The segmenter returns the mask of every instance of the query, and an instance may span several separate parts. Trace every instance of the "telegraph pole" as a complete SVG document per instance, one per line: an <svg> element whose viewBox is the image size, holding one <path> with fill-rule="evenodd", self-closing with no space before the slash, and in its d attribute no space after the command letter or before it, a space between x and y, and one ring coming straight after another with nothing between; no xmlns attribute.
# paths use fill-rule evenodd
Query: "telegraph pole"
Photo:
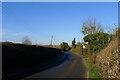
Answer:
<svg viewBox="0 0 120 80"><path fill-rule="evenodd" d="M53 36L51 36L51 40L50 44L52 47Z"/></svg>

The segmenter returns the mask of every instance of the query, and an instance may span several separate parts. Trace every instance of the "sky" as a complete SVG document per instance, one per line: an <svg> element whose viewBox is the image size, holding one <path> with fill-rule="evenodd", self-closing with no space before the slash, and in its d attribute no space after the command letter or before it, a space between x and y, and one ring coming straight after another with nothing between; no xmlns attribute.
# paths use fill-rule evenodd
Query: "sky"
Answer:
<svg viewBox="0 0 120 80"><path fill-rule="evenodd" d="M97 21L103 25L105 30L107 30L107 26L109 26L113 28L112 24L118 24L118 3L116 2L3 2L2 5L2 41L22 42L23 38L26 36L28 36L34 45L35 44L41 44L46 45L50 44L51 38L52 35L53 37L53 43L54 45L58 45L62 42L68 42L70 46L72 41L75 37L76 38L76 42L80 42L84 36L80 31L82 26L82 22L86 20L87 18L92 17L96 18Z"/></svg>
<svg viewBox="0 0 120 80"><path fill-rule="evenodd" d="M119 2L119 0L2 0L2 2Z"/></svg>

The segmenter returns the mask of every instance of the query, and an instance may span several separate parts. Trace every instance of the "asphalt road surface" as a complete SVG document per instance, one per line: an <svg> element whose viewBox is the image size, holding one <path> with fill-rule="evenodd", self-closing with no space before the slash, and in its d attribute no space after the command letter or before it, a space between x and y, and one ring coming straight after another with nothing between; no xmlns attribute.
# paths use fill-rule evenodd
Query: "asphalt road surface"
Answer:
<svg viewBox="0 0 120 80"><path fill-rule="evenodd" d="M57 66L54 67L43 71L41 72L36 73L32 75L25 77L28 78L87 78L87 69L85 63L84 63L82 58L79 56L73 53L67 53L68 55L68 59L62 63Z"/></svg>

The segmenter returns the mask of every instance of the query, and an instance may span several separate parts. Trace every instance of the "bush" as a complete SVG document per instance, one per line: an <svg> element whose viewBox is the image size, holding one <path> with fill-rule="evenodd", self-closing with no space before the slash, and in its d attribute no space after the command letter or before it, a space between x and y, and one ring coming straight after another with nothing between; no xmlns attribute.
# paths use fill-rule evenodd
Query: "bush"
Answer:
<svg viewBox="0 0 120 80"><path fill-rule="evenodd" d="M22 43L26 45L31 45L32 44L29 38L30 37L24 37Z"/></svg>
<svg viewBox="0 0 120 80"><path fill-rule="evenodd" d="M102 32L100 33L90 34L86 36L83 38L85 42L88 42L88 44L90 47L90 52L92 53L96 53L100 52L103 48L107 46L108 44L112 39L112 35L107 34L109 33L104 33Z"/></svg>
<svg viewBox="0 0 120 80"><path fill-rule="evenodd" d="M60 48L64 50L70 50L70 48L68 44L69 43L63 42L60 44Z"/></svg>

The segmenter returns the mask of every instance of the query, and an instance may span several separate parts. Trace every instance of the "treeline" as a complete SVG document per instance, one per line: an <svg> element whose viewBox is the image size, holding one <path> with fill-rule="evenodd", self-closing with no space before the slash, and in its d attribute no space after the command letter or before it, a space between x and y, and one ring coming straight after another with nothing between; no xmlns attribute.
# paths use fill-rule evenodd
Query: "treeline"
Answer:
<svg viewBox="0 0 120 80"><path fill-rule="evenodd" d="M90 56L92 61L95 63L95 59L97 54L106 47L108 46L108 45L113 39L114 38L118 35L119 30L116 26L115 24L113 28L113 29L107 28L105 31L105 28L102 28L106 26L102 26L99 22L98 24L96 20L97 19L90 17L82 23L81 33L84 34L83 40L85 41L76 43L75 37L72 42L71 41L72 45L70 47L67 42L64 42L60 44L60 48L66 50L70 50L71 52L78 53L80 55L86 55L84 56L88 55ZM108 29L108 31L106 30Z"/></svg>
<svg viewBox="0 0 120 80"><path fill-rule="evenodd" d="M111 27L109 27L107 32L106 33L103 27L100 23L97 23L96 19L91 17L90 17L82 23L82 26L81 33L85 34L84 35L83 40L85 41L81 42L78 42L76 45L75 37L71 43L73 44L70 46L69 47L68 43L64 42L60 44L61 49L70 50L72 47L72 52L74 49L79 47L79 50L82 50L81 52L84 52L83 49L82 49L84 45L87 49L87 53L94 54L95 52L95 54L99 52L108 45L113 38L117 32L117 29L116 28L112 29L109 28ZM116 26L115 24L114 26Z"/></svg>
<svg viewBox="0 0 120 80"><path fill-rule="evenodd" d="M107 33L105 32L101 24L98 24L95 18L89 17L91 18L89 18L85 21L83 23L81 32L86 36L83 38L84 42L85 42L89 43L86 45L90 47L88 48L90 52L88 53L95 54L99 52L109 44L113 37L112 38L113 34ZM114 33L116 32L111 32Z"/></svg>
<svg viewBox="0 0 120 80"><path fill-rule="evenodd" d="M100 71L96 69L96 65L97 63L96 61L97 57L102 50L107 47L110 42L116 38L119 37L120 33L120 29L116 27L118 26L114 25L113 29L111 29L107 27L106 26L106 31L104 27L105 27L98 23L97 22L95 18L89 17L91 18L89 18L85 21L83 22L81 30L82 34L84 34L83 40L85 41L81 42L80 42L76 44L75 41L75 39L73 39L72 43L71 52L76 53L79 55L84 56L84 58L88 66L89 70L90 78L98 78L100 77L99 73ZM106 55L106 53L102 54L105 55ZM100 66L99 68L101 68ZM105 71L104 69L103 71Z"/></svg>

